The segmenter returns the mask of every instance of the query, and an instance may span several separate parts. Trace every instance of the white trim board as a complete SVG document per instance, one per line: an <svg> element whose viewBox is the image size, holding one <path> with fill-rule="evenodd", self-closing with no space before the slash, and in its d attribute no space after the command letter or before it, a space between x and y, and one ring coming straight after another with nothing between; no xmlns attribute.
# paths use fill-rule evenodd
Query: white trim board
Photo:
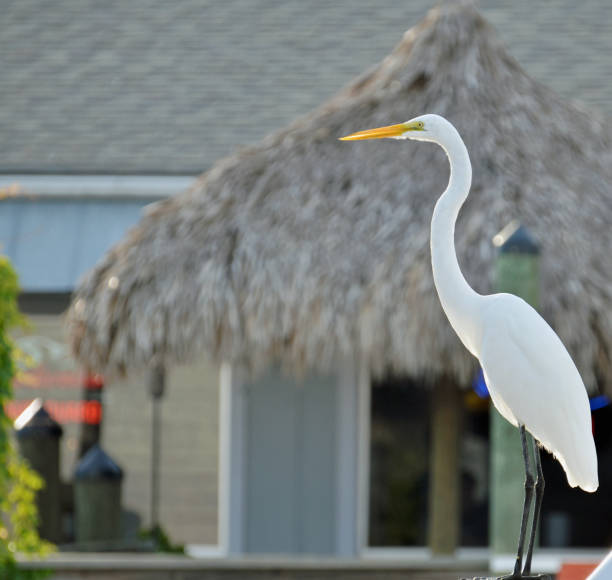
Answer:
<svg viewBox="0 0 612 580"><path fill-rule="evenodd" d="M238 554L243 552L245 484L245 449L244 416L245 412L244 391L244 380L238 370L228 363L222 363L220 370L219 429L219 480L218 503L218 540L220 551L225 555Z"/></svg>
<svg viewBox="0 0 612 580"><path fill-rule="evenodd" d="M7 174L0 176L0 191L4 197L14 198L25 197L86 199L95 198L134 198L161 199L179 193L194 184L197 178L192 176L138 175L47 175Z"/></svg>
<svg viewBox="0 0 612 580"><path fill-rule="evenodd" d="M371 412L371 379L369 370L364 361L359 361L357 368L357 449L357 506L356 510L357 522L357 552L359 556L368 548L369 536L369 529L370 453Z"/></svg>
<svg viewBox="0 0 612 580"><path fill-rule="evenodd" d="M358 370L354 360L346 360L342 366L338 375L337 384L337 393L336 424L337 428L336 441L336 540L336 556L349 557L358 555L361 547L357 533L358 523L360 519L358 513L359 507L359 482L358 452L359 424L358 420L359 398L357 385L358 377Z"/></svg>

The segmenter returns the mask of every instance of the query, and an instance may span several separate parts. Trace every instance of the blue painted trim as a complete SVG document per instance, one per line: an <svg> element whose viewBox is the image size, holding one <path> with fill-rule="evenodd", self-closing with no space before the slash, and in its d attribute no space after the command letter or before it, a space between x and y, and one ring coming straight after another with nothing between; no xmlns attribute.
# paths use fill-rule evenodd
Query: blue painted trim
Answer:
<svg viewBox="0 0 612 580"><path fill-rule="evenodd" d="M485 381L483 372L481 368L479 368L477 373L472 384L473 389L480 398L485 399L489 397L489 392Z"/></svg>
<svg viewBox="0 0 612 580"><path fill-rule="evenodd" d="M590 407L592 411L602 408L610 404L610 400L607 396L603 395L599 395L590 399Z"/></svg>
<svg viewBox="0 0 612 580"><path fill-rule="evenodd" d="M489 397L489 393L482 369L480 367L472 383L472 387L475 392L480 398L485 399ZM590 409L593 411L604 407L611 404L610 398L605 395L598 395L590 398Z"/></svg>

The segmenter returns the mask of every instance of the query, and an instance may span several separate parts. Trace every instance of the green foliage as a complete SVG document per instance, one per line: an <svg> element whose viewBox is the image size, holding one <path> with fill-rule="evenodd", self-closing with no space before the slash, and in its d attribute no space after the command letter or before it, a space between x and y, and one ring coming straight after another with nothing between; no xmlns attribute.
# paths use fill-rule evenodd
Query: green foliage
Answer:
<svg viewBox="0 0 612 580"><path fill-rule="evenodd" d="M8 333L11 328L25 324L25 320L18 310L17 304L18 286L17 276L6 257L0 256L0 576L9 580L40 578L49 574L43 571L27 571L18 569L16 563L16 553L32 556L43 556L52 551L53 546L40 538L36 529L38 516L35 502L36 492L43 487L44 482L19 455L11 436L12 424L5 412L5 405L13 398L12 381L16 373L16 351Z"/></svg>
<svg viewBox="0 0 612 580"><path fill-rule="evenodd" d="M145 540L152 540L156 551L162 553L167 553L184 554L185 550L183 545L173 544L165 531L159 526L154 526L153 528L141 531L139 534L140 539Z"/></svg>

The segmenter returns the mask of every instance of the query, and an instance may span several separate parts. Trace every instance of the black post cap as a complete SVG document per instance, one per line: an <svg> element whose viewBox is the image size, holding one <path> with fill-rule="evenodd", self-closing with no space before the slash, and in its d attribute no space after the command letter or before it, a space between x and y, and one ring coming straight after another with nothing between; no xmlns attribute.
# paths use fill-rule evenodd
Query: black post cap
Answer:
<svg viewBox="0 0 612 580"><path fill-rule="evenodd" d="M87 452L78 463L75 469L74 476L75 480L98 480L102 479L111 480L121 480L123 477L123 471L102 449L98 444L94 444Z"/></svg>
<svg viewBox="0 0 612 580"><path fill-rule="evenodd" d="M62 427L50 415L45 408L41 398L35 398L16 419L14 423L16 434L18 438L34 436L46 436L61 437L63 433Z"/></svg>
<svg viewBox="0 0 612 580"><path fill-rule="evenodd" d="M497 234L493 237L493 243L498 247L501 254L513 253L517 254L538 255L540 251L539 246L527 229L516 220L510 223Z"/></svg>

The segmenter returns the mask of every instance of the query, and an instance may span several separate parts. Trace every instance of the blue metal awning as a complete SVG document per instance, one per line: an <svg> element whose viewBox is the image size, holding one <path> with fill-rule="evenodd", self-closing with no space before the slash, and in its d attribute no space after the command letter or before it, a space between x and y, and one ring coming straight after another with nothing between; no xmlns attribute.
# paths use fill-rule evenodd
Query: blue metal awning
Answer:
<svg viewBox="0 0 612 580"><path fill-rule="evenodd" d="M42 185L35 185L35 178L19 179L19 185L32 182L32 187L25 187L25 192L0 200L0 252L8 256L18 273L21 288L25 292L69 292L73 290L80 277L96 263L110 247L121 239L131 227L139 221L143 207L178 191L193 181L193 178L135 177L120 177L111 183L108 177L47 176ZM61 179L61 191L56 190Z"/></svg>

